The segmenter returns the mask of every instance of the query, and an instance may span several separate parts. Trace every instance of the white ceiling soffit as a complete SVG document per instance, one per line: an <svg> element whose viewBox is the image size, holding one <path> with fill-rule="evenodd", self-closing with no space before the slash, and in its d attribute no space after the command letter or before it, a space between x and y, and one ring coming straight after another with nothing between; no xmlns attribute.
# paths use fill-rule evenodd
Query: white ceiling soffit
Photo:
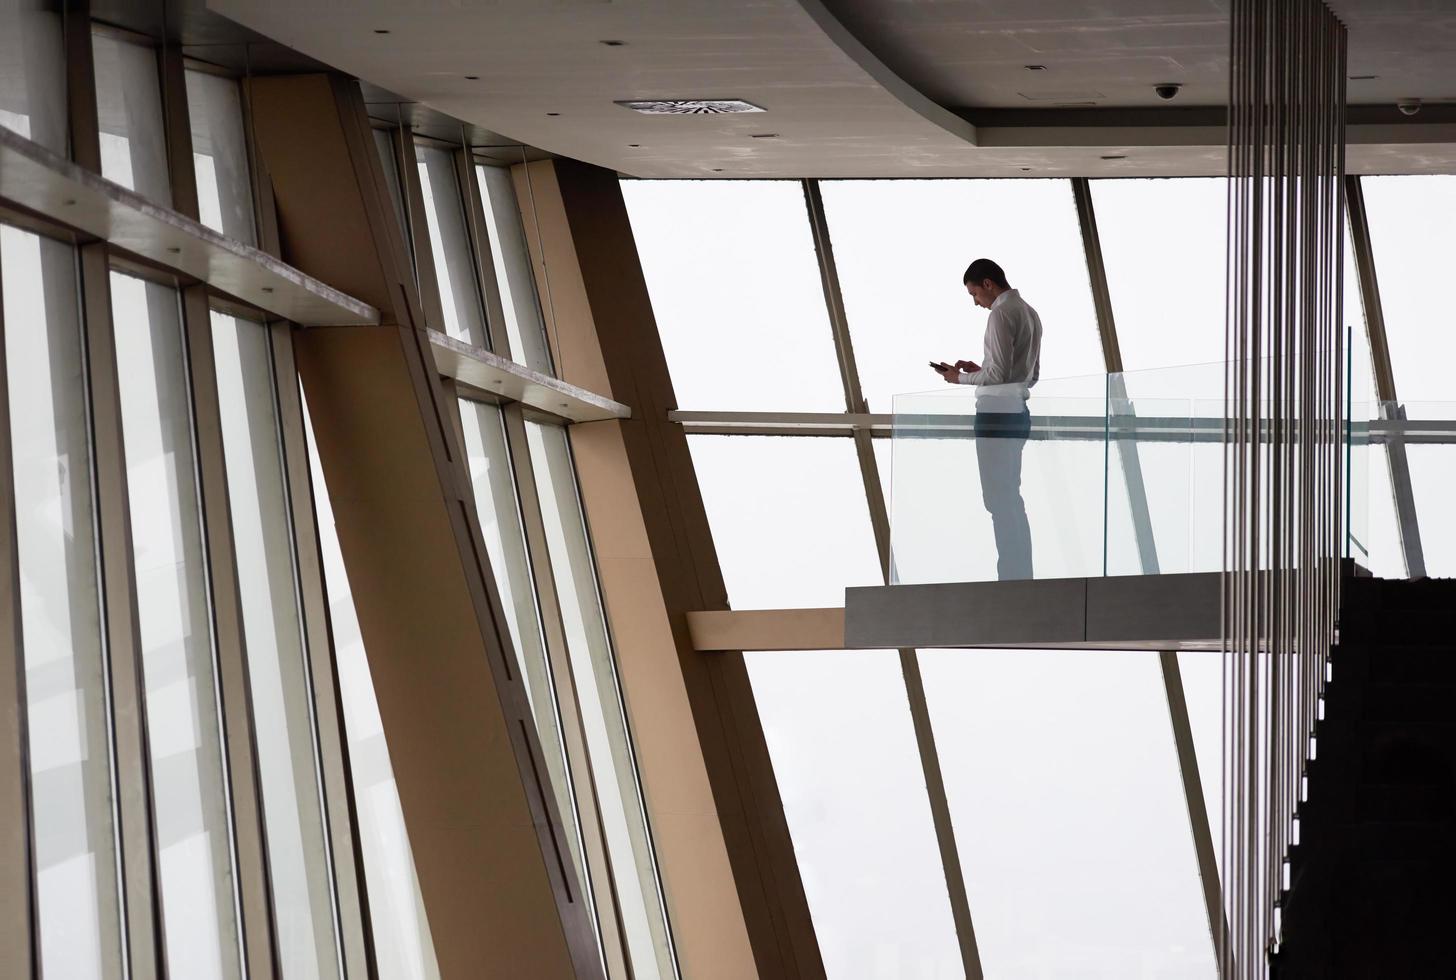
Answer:
<svg viewBox="0 0 1456 980"><path fill-rule="evenodd" d="M1223 103L1228 10L1221 0L1024 0L794 0L498 0L471 5L435 0L407 5L379 0L207 0L213 9L305 54L445 113L541 149L642 177L912 177L1161 176L1219 174L1227 166L1223 121L1196 117ZM1415 118L1352 120L1348 166L1356 173L1456 173L1456 107L1436 105ZM1431 12L1429 0L1394 0L1405 13L1379 14L1376 0L1337 0L1335 7L1352 22L1352 75L1364 32L1371 33L1369 65L1399 65L1400 36L1407 38L1429 93L1439 51L1455 50L1452 16ZM742 99L767 110L742 114L642 115L616 102L659 99ZM1151 81L1183 81L1187 87L1174 106L1152 107ZM1080 94L1097 97L1095 106L1058 108L1056 99ZM960 104L971 122L942 107Z"/></svg>
<svg viewBox="0 0 1456 980"><path fill-rule="evenodd" d="M831 39L835 21L817 0L510 0L470 5L440 0L406 4L376 0L209 0L210 8L288 46L412 99L552 152L644 177L945 175L976 170L973 126L914 92L843 31ZM764 113L648 116L616 104L620 100L683 99L742 99L765 108Z"/></svg>

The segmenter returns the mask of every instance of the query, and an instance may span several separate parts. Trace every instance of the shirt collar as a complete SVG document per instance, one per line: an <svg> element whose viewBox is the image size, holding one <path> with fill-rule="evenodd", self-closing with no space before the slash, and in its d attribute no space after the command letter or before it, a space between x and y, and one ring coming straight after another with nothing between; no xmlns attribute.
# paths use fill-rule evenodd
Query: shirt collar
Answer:
<svg viewBox="0 0 1456 980"><path fill-rule="evenodd" d="M1019 296L1018 290L1011 288L1000 293L993 302L991 309L996 309L1008 296Z"/></svg>

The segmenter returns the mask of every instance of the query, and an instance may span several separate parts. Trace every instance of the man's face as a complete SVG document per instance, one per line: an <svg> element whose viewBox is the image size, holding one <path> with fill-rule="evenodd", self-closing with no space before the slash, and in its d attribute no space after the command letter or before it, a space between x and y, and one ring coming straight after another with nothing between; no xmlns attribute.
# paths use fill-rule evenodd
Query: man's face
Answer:
<svg viewBox="0 0 1456 980"><path fill-rule="evenodd" d="M994 285L989 279L985 279L980 282L969 282L964 285L977 306L989 309L995 298Z"/></svg>

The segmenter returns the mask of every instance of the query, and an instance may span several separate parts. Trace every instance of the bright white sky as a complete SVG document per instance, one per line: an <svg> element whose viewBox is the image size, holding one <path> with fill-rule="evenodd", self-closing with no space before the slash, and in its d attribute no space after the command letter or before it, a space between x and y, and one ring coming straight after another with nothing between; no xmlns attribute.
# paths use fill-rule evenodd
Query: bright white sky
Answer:
<svg viewBox="0 0 1456 980"><path fill-rule="evenodd" d="M1137 654L939 651L920 656L986 975L1000 977L1214 977L1215 969L1156 657ZM958 977L955 938L896 654L888 652L753 654L749 664L827 966L832 977ZM1041 405L1070 414L1101 413L1103 365L1071 190L1066 180L823 182L823 195L860 377L871 411L890 412L894 395L935 389L896 411L962 411L966 392L943 387L924 362L979 356L985 314L966 297L960 278L971 258L993 257L1044 320ZM681 408L702 410L841 411L845 409L801 188L796 182L623 182L624 193ZM692 454L734 608L841 605L844 587L880 581L862 485L849 439L693 436ZM1217 415L1223 372L1201 365L1223 359L1225 183L1217 179L1094 181L1093 195L1124 361L1141 414ZM1445 358L1420 358L1409 325L1438 308L1430 287L1456 242L1456 177L1366 180L1397 375L1405 398L1440 398ZM901 581L991 577L994 557L974 545L991 537L970 458L931 458L908 441L875 447L890 492L896 565ZM1024 482L1040 574L1099 574L1103 562L1101 444L1029 443ZM1220 449L1168 446L1141 453L1163 571L1218 567ZM1181 656L1210 816L1218 835L1219 669L1216 658ZM1383 459L1371 458L1356 488L1357 525L1377 567L1392 567L1394 533ZM1106 547L1109 571L1136 571L1130 528L1114 497ZM1412 453L1418 495L1437 500L1454 475L1436 453ZM1357 391L1368 389L1368 354L1351 266L1345 321L1356 326ZM958 553L937 546L950 528L968 544ZM1421 236L1411 236L1407 213L1424 214ZM1444 331L1421 333L1448 354Z"/></svg>

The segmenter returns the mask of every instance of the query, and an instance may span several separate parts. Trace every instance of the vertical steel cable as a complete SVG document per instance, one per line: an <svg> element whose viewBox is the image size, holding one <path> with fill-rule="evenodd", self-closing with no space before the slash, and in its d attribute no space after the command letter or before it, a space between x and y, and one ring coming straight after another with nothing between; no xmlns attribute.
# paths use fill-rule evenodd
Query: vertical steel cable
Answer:
<svg viewBox="0 0 1456 980"><path fill-rule="evenodd" d="M1344 336L1342 326L1345 29L1318 0L1234 0L1230 39L1227 258L1224 592L1224 903L1231 931L1220 968L1225 977L1267 977L1267 953L1277 950L1287 855L1297 843L1296 813L1306 793L1304 778L1335 630L1344 526L1342 457Z"/></svg>

